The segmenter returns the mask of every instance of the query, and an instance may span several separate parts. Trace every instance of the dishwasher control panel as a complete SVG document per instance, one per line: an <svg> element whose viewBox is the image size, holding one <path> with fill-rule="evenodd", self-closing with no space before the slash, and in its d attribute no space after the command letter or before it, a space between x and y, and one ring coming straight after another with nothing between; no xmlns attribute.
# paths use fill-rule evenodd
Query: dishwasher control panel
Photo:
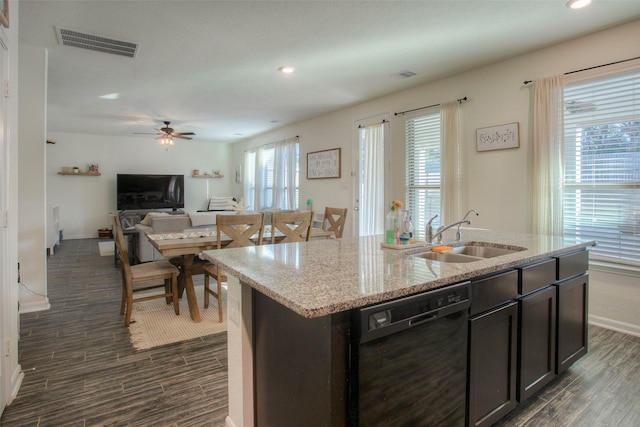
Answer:
<svg viewBox="0 0 640 427"><path fill-rule="evenodd" d="M361 340L367 340L374 339L392 332L410 328L426 322L440 318L452 313L467 309L470 305L470 293L469 282L451 286L410 296L376 305L363 308L359 310L359 317Z"/></svg>

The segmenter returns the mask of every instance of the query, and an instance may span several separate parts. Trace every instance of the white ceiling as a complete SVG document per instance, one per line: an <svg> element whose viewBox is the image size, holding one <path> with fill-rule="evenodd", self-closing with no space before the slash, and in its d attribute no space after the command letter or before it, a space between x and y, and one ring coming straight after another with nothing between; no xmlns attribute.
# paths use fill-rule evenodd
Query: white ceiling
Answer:
<svg viewBox="0 0 640 427"><path fill-rule="evenodd" d="M133 136L133 132L153 132L169 119L176 132L195 131L197 141L233 142L295 122L406 89L628 21L640 18L640 1L593 0L591 7L576 12L565 7L565 0L430 1L212 1L20 0L20 42L48 48L49 56L48 131L124 136ZM141 44L136 59L58 45L55 26ZM287 76L277 71L284 64L296 66L296 73ZM391 75L408 69L417 75L404 80ZM118 93L117 100L100 99L104 95Z"/></svg>

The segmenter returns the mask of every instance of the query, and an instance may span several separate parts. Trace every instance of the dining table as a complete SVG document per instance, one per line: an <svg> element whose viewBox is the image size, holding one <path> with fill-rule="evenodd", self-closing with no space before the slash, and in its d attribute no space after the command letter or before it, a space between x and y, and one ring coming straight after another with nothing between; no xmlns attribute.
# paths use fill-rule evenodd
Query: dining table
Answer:
<svg viewBox="0 0 640 427"><path fill-rule="evenodd" d="M172 232L152 233L146 232L147 237L152 245L163 257L168 258L179 256L183 257L183 268L179 276L179 286L186 294L191 319L198 324L201 320L192 275L192 267L196 255L203 251L217 249L217 232L214 226L201 229L188 229ZM327 239L335 237L334 232L312 227L310 239ZM268 226L263 234L263 244L270 244L270 231ZM232 241L224 235L221 238L221 249L224 249L225 241Z"/></svg>

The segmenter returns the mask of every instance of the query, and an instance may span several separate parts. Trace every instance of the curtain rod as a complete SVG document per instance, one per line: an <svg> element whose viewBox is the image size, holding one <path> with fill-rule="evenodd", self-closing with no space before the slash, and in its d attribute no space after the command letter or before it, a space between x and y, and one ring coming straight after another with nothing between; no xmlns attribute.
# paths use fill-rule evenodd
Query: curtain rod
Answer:
<svg viewBox="0 0 640 427"><path fill-rule="evenodd" d="M640 59L640 57L633 57L635 58L631 58L604 64L594 66L581 69L567 72L564 73L564 75L568 75L580 72L599 68L611 65L613 65L626 62L635 60ZM525 80L524 83L526 85L533 82L533 80Z"/></svg>
<svg viewBox="0 0 640 427"><path fill-rule="evenodd" d="M387 123L389 122L385 119L383 119L380 123L382 124ZM364 128L372 125L365 125L367 126L359 125L358 128L361 129L359 128Z"/></svg>
<svg viewBox="0 0 640 427"><path fill-rule="evenodd" d="M394 113L395 116L402 115L406 114L407 113L421 110L439 106L441 105L439 102L438 104L428 105L430 106L421 107L413 109L400 112ZM459 104L460 103L467 101L467 97L465 95L465 97L456 100Z"/></svg>
<svg viewBox="0 0 640 427"><path fill-rule="evenodd" d="M299 138L299 134L294 137L286 138L281 140L267 143L254 147L248 148L242 151L245 152L245 153L249 151L255 150L259 148L267 147L267 146L275 144L278 142L284 141L288 139L290 139Z"/></svg>

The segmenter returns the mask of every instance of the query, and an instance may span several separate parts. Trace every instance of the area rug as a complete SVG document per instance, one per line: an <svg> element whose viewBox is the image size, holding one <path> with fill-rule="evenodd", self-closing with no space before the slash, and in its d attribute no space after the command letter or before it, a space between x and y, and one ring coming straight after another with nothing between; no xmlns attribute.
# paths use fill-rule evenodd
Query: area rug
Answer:
<svg viewBox="0 0 640 427"><path fill-rule="evenodd" d="M227 328L226 297L226 291L223 286L223 323L218 322L217 300L211 296L209 308L204 309L204 287L200 285L195 287L201 319L200 323L194 323L190 316L186 295L180 299L180 315L176 316L173 310L173 304L167 305L164 299L157 299L135 303L132 312L132 322L129 326L130 340L135 349L141 350L193 339L200 337L226 332Z"/></svg>

